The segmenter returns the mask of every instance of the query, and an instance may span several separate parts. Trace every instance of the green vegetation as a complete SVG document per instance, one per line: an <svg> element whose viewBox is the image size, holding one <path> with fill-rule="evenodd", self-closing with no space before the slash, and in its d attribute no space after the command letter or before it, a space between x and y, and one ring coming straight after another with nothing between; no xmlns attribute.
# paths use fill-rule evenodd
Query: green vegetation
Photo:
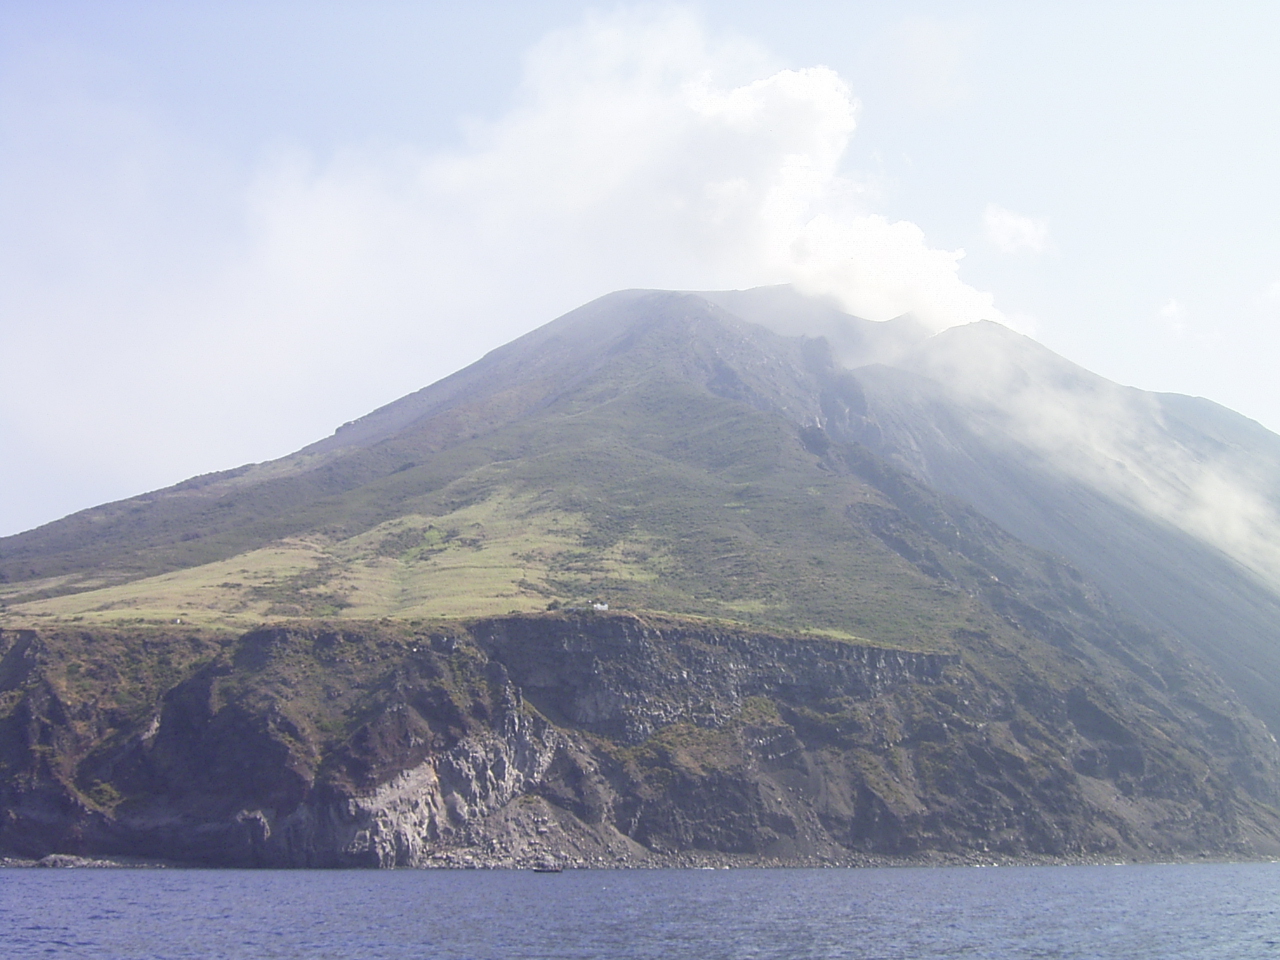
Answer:
<svg viewBox="0 0 1280 960"><path fill-rule="evenodd" d="M354 618L489 615L606 600L615 610L660 611L891 643L943 643L971 612L967 594L918 570L858 519L864 505L891 510L882 493L807 452L787 422L682 382L656 376L611 392L604 403L577 396L527 421L460 444L434 461L381 477L324 503L323 524L224 560L55 597L43 581L32 600L23 584L7 584L5 622L34 624L70 619L87 624L182 621L234 627L302 616ZM392 515L344 537L354 515L377 519L369 503ZM448 466L456 475L438 484Z"/></svg>

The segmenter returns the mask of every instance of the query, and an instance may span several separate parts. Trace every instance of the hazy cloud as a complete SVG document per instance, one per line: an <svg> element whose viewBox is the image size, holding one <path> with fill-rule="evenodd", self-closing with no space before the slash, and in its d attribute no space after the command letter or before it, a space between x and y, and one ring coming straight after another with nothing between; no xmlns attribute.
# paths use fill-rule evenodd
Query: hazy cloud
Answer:
<svg viewBox="0 0 1280 960"><path fill-rule="evenodd" d="M1017 214L994 203L985 208L983 220L986 238L1003 253L1016 254L1025 252L1035 254L1043 252L1048 241L1048 225L1042 220L1037 220Z"/></svg>
<svg viewBox="0 0 1280 960"><path fill-rule="evenodd" d="M70 458L55 468L69 482L62 503L84 506L85 463L113 482L105 496L126 494L200 472L283 454L382 403L446 375L487 350L595 296L623 287L727 288L784 282L834 296L851 312L881 320L910 310L935 327L998 315L988 295L959 280L961 252L932 249L918 226L876 215L860 182L842 167L860 108L845 80L824 66L782 70L759 46L707 38L694 16L677 12L590 17L577 27L552 33L529 52L511 108L496 119L471 123L455 149L353 148L323 157L287 143L268 152L247 180L127 99L97 94L91 66L79 81L8 78L0 121L0 277L4 285L0 369L15 400L0 416L0 437L18 456ZM20 483L43 484L35 475L5 480L6 501L22 501Z"/></svg>
<svg viewBox="0 0 1280 960"><path fill-rule="evenodd" d="M988 326L943 334L909 364L932 377L970 408L968 426L997 446L1014 442L1024 449L1017 455L1041 457L1052 471L1073 477L1123 503L1128 503L1227 553L1274 586L1280 585L1280 517L1274 496L1280 461L1196 435L1195 431L1167 421L1161 395L1115 384L1057 356L1037 344Z"/></svg>

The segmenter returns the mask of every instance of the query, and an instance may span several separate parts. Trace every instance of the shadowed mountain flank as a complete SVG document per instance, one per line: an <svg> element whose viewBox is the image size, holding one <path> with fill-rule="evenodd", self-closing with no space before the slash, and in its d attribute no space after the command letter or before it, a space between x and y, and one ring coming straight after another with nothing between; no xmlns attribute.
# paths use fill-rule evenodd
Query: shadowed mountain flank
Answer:
<svg viewBox="0 0 1280 960"><path fill-rule="evenodd" d="M870 366L855 372L867 402L866 418L850 433L879 455L937 489L962 498L1020 539L1069 559L1144 622L1182 638L1203 654L1276 730L1280 730L1280 528L1280 439L1259 425L1206 400L1119 387L992 323L948 330L899 360L899 367Z"/></svg>

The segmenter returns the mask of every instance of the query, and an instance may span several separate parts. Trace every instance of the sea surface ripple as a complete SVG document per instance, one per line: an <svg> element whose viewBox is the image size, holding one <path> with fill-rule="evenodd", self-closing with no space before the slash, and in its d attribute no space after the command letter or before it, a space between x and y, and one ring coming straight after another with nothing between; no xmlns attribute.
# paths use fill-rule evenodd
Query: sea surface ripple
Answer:
<svg viewBox="0 0 1280 960"><path fill-rule="evenodd" d="M66 870L0 869L0 955L6 958L102 958L148 960L305 958L309 960L512 960L562 958L746 960L753 958L856 958L860 960L922 960L926 958L1083 958L1244 960L1280 957L1280 863L1127 866L790 870L591 870L550 875L496 871L385 871Z"/></svg>

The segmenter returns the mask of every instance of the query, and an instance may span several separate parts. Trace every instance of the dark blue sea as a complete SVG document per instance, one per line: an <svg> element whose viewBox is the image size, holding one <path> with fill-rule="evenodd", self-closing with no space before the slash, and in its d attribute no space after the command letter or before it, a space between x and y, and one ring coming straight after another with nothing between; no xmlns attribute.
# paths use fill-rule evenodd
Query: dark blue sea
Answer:
<svg viewBox="0 0 1280 960"><path fill-rule="evenodd" d="M277 872L186 870L0 870L0 955L9 960L28 958L252 958L371 960L378 958L501 958L693 958L699 960L758 958L1074 958L1247 960L1280 957L1280 864L1180 866L1038 867L828 870L689 870L569 871L558 875L495 871Z"/></svg>

